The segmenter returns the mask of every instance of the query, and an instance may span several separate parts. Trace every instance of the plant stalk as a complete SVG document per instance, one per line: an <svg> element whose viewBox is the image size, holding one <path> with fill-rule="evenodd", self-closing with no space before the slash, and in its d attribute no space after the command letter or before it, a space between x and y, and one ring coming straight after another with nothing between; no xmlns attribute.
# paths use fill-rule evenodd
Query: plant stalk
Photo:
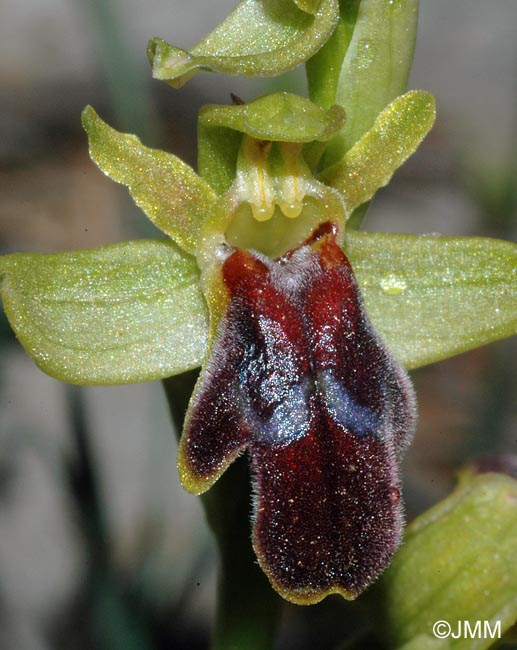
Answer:
<svg viewBox="0 0 517 650"><path fill-rule="evenodd" d="M201 497L207 520L217 542L220 561L218 581L216 619L212 650L270 650L274 645L274 639L282 608L283 601L273 590L257 563L252 548L250 537L250 515L251 501L249 469L245 458L241 458L234 463L208 492ZM188 403L199 371L190 371L163 381L174 425L178 438L181 432Z"/></svg>

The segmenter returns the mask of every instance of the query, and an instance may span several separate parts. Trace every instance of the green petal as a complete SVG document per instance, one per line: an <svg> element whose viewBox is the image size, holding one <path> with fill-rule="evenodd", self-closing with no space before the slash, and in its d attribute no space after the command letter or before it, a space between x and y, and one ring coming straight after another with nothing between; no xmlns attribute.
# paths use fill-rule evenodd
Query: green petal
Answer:
<svg viewBox="0 0 517 650"><path fill-rule="evenodd" d="M322 0L313 16L306 11L315 9L318 3L313 0L300 0L296 3L291 0L243 0L226 19L198 44L188 51L174 47L159 38L151 39L148 48L148 54L152 67L154 78L165 80L175 87L180 87L200 69L236 75L259 76L271 76L280 74L295 67L314 54L329 37L338 19L338 0Z"/></svg>
<svg viewBox="0 0 517 650"><path fill-rule="evenodd" d="M329 146L323 161L323 167L336 162L372 125L380 111L391 101L405 91L412 62L417 28L418 0L361 0L361 2L341 2L341 14L336 33L307 65L310 97L325 108L335 103L344 107L347 113L347 121L339 138Z"/></svg>
<svg viewBox="0 0 517 650"><path fill-rule="evenodd" d="M517 617L517 565L515 561L517 545L517 481L502 474L488 473L464 480L447 498L416 519L407 529L404 542L376 588L384 604L377 611L383 612L384 620L379 632L383 641L394 648L421 635L432 636L433 624L438 621L447 621L456 635L461 622L459 638L450 637L443 647L458 650L482 650L493 646L495 641L484 627L484 621L489 622L492 631L499 620L501 634L513 625ZM472 630L481 620L481 633L471 637L461 633L467 620ZM409 642L408 648L421 647Z"/></svg>
<svg viewBox="0 0 517 650"><path fill-rule="evenodd" d="M432 126L435 118L435 102L433 96L425 91L413 90L394 100L380 113L373 125L345 155L339 162L328 168L320 175L320 180L338 189L343 196L349 213L362 204L371 199L376 191L387 184L394 173L417 148Z"/></svg>
<svg viewBox="0 0 517 650"><path fill-rule="evenodd" d="M82 118L84 127L88 135L91 158L105 174L115 181L127 186L134 200L156 226L172 238L185 250L191 253L195 251L200 229L204 222L216 197L209 185L193 171L191 167L172 154L144 146L136 136L117 132L100 119L91 106L84 108Z"/></svg>
<svg viewBox="0 0 517 650"><path fill-rule="evenodd" d="M60 380L78 384L124 384L167 377L200 365L205 352L207 333L207 310L198 284L199 273L194 259L168 240L140 240L91 250L54 254L16 254L0 257L0 278L4 308L12 327L23 346L43 371Z"/></svg>
<svg viewBox="0 0 517 650"><path fill-rule="evenodd" d="M358 232L348 232L345 247L358 279L368 312L373 324L397 358L408 368L419 367L479 346L517 333L517 244L489 238L446 238Z"/></svg>

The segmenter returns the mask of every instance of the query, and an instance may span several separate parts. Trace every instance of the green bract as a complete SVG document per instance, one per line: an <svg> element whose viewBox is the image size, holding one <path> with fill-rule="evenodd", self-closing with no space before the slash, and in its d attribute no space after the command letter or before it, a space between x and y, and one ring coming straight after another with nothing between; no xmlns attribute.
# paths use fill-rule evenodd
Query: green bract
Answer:
<svg viewBox="0 0 517 650"><path fill-rule="evenodd" d="M148 56L152 66L153 77L166 81L176 87L180 87L200 69L229 74L270 76L279 74L293 68L306 60L316 52L330 36L338 20L339 10L338 0L297 0L243 0L222 23L199 43L188 51L172 46L158 38L151 39L148 48Z"/></svg>
<svg viewBox="0 0 517 650"><path fill-rule="evenodd" d="M406 89L415 46L418 11L418 0L362 0L358 2L341 2L341 13L336 31L327 44L308 62L307 69L310 98L325 108L336 103L346 108L347 121L339 137L328 149L325 155L325 166L334 163L369 129L382 109Z"/></svg>
<svg viewBox="0 0 517 650"><path fill-rule="evenodd" d="M514 559L517 545L517 481L502 474L488 473L475 476L465 475L456 489L444 500L419 517L407 528L404 542L376 588L376 594L383 600L379 610L385 612L381 633L384 642L388 638L389 648L434 648L430 640L418 646L417 639L433 637L433 623L446 620L456 634L458 623L468 621L472 630L480 620L483 631L484 621L488 622L492 630L499 621L501 634L513 625L517 616L517 598L515 587L517 580L517 564ZM462 634L457 639L452 635L435 647L455 650L481 650L491 647L496 639L482 632L472 637Z"/></svg>

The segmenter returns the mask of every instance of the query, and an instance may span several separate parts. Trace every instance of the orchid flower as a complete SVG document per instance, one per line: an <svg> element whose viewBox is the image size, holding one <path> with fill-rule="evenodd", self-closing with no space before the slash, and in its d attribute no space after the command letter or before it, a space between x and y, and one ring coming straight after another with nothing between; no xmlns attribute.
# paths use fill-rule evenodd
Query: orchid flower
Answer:
<svg viewBox="0 0 517 650"><path fill-rule="evenodd" d="M148 49L154 76L179 87L201 68L232 74L275 75L308 60L310 99L282 91L247 102L204 106L199 115L199 172L172 154L146 147L136 136L116 132L88 106L82 115L93 161L112 179L127 186L135 202L167 237L122 243L93 250L45 255L19 253L0 258L3 307L19 340L43 371L65 382L87 385L120 384L166 378L203 366L186 418L179 453L179 471L184 488L196 494L207 491L239 454L249 452L253 477L253 545L262 568L279 594L296 603L316 603L332 592L354 599L383 571L400 542L403 525L399 462L415 427L415 399L406 371L515 333L517 325L516 292L517 250L514 244L498 240L358 232L361 211L419 145L435 121L434 100L428 92L414 90L403 94L411 59L416 3L367 3L362 11L340 8L337 0L243 0L226 21L189 52L153 38ZM383 76L387 64L394 67L389 82L372 83ZM368 69L367 84L358 71Z"/></svg>

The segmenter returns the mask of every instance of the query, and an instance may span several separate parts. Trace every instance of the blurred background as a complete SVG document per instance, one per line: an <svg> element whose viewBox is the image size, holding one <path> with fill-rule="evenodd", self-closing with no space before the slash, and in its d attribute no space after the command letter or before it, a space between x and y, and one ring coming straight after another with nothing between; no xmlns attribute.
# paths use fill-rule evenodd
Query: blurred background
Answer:
<svg viewBox="0 0 517 650"><path fill-rule="evenodd" d="M0 650L106 650L207 648L213 609L217 557L197 499L180 490L175 466L176 442L159 382L123 387L77 389L44 376L16 343L2 313L0 325ZM0 10L0 251L56 251L88 247L153 235L153 230L122 188L105 178L88 159L86 139L80 127L80 112L88 102L115 128L137 133L145 143L169 150L194 165L196 113L203 103L228 103L231 91L246 100L277 88L306 92L302 70L282 80L245 80L200 73L179 91L151 79L145 49L148 38L158 36L187 49L216 25L235 4L232 0L146 0L3 0ZM419 39L410 87L430 90L437 98L438 122L417 154L400 170L389 187L378 194L365 223L365 229L451 235L485 235L517 240L517 47L515 43L517 4L514 0L421 0ZM450 491L457 468L477 454L517 453L517 349L515 341L504 341L412 373L419 397L420 420L416 438L404 464L409 519ZM336 648L347 632L346 602L332 598L313 608L286 607L278 648Z"/></svg>

